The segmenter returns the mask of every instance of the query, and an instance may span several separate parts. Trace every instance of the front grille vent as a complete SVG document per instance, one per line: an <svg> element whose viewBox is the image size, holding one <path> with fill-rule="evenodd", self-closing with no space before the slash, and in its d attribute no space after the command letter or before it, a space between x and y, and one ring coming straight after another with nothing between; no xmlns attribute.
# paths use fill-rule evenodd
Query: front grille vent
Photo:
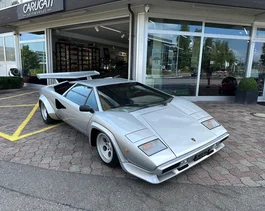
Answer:
<svg viewBox="0 0 265 211"><path fill-rule="evenodd" d="M175 164L167 168L162 171L162 174L166 173L174 169L179 167L180 163L176 163L178 164Z"/></svg>

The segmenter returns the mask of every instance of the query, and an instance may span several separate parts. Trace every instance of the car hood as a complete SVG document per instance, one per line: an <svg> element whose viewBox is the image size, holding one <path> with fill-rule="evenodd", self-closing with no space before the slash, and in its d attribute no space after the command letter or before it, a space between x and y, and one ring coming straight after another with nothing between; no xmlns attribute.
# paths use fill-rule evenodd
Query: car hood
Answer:
<svg viewBox="0 0 265 211"><path fill-rule="evenodd" d="M167 144L167 145L177 157L187 153L197 148L206 144L218 136L212 132L196 120L181 109L177 107L172 104L169 105L160 107L152 111L149 111L145 113L141 113L140 115L134 115L139 119L163 141Z"/></svg>

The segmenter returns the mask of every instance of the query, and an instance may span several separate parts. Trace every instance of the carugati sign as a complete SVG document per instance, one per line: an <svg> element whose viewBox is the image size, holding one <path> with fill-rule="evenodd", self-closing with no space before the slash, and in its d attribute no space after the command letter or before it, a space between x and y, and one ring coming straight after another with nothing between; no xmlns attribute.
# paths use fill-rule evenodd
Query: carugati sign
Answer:
<svg viewBox="0 0 265 211"><path fill-rule="evenodd" d="M34 1L27 2L23 4L19 4L17 7L18 19L23 19L32 17L37 16L44 15L46 14L64 10L64 0L32 0Z"/></svg>

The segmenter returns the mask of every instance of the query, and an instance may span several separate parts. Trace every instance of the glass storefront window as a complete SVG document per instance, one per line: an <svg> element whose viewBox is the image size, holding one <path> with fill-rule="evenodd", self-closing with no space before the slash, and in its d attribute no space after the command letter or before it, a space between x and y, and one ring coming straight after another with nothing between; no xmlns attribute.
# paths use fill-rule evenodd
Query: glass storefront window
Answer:
<svg viewBox="0 0 265 211"><path fill-rule="evenodd" d="M255 78L258 84L259 92L259 96L261 96L263 95L263 91L265 74L265 43L263 42L256 42L255 45L253 61L252 66L251 77Z"/></svg>
<svg viewBox="0 0 265 211"><path fill-rule="evenodd" d="M21 34L20 39L20 41L25 41L36 40L45 39L45 33L42 31L38 32L34 32L26 33Z"/></svg>
<svg viewBox="0 0 265 211"><path fill-rule="evenodd" d="M202 22L191 21L175 20L165 19L153 18L149 18L148 27L149 29L164 30L176 31L195 32L202 32Z"/></svg>
<svg viewBox="0 0 265 211"><path fill-rule="evenodd" d="M7 36L9 37L5 37L5 45L6 57L6 61L15 61L15 52L14 37L12 36Z"/></svg>
<svg viewBox="0 0 265 211"><path fill-rule="evenodd" d="M25 83L43 84L47 84L47 80L39 80L36 75L39 73L46 73L47 69L46 64L46 49L45 32L43 31L39 31L37 32L29 32L21 34L20 39L21 56L22 68L22 73L24 80Z"/></svg>
<svg viewBox="0 0 265 211"><path fill-rule="evenodd" d="M149 33L148 38L147 62L146 73L146 82L147 84L164 91L170 94L181 96L195 96L196 92L196 87L198 67L199 62L200 46L200 42L201 38L196 36L180 35L169 35L153 33Z"/></svg>
<svg viewBox="0 0 265 211"><path fill-rule="evenodd" d="M33 42L31 43L25 43L21 44L21 58L22 62L23 74L24 75L36 76L36 74L41 73L45 73L46 71L46 57L45 46L45 42Z"/></svg>
<svg viewBox="0 0 265 211"><path fill-rule="evenodd" d="M4 49L3 42L3 38L0 37L0 61L4 61L5 60L4 57Z"/></svg>
<svg viewBox="0 0 265 211"><path fill-rule="evenodd" d="M265 36L265 29L263 28L258 28L257 31L256 35L257 37L261 37L264 38Z"/></svg>
<svg viewBox="0 0 265 211"><path fill-rule="evenodd" d="M212 34L228 35L243 36L250 36L250 32L251 28L250 26L243 26L233 25L225 24L209 23L205 23L205 33Z"/></svg>
<svg viewBox="0 0 265 211"><path fill-rule="evenodd" d="M249 41L247 40L225 39L223 38L205 38L204 41L203 54L201 70L199 92L199 96L231 96L235 95L235 91L240 79L244 77L246 72L246 68L247 62L246 63Z"/></svg>

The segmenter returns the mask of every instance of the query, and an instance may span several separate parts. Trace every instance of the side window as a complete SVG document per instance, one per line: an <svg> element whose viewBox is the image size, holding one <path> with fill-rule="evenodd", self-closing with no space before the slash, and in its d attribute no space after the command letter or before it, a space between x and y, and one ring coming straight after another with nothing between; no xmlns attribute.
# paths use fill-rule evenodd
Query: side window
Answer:
<svg viewBox="0 0 265 211"><path fill-rule="evenodd" d="M79 105L84 105L86 101L87 98L85 97L84 96L72 91L71 89L66 95L65 97L71 101Z"/></svg>
<svg viewBox="0 0 265 211"><path fill-rule="evenodd" d="M77 85L70 90L72 91L84 96L84 97L88 97L90 93L92 90L92 89L86 86L81 85Z"/></svg>
<svg viewBox="0 0 265 211"><path fill-rule="evenodd" d="M88 87L81 85L77 85L71 89L65 96L66 98L75 103L78 105L85 105L87 98L89 95L92 89Z"/></svg>
<svg viewBox="0 0 265 211"><path fill-rule="evenodd" d="M86 105L90 106L92 108L96 111L98 111L98 107L94 91L92 91L86 103Z"/></svg>

